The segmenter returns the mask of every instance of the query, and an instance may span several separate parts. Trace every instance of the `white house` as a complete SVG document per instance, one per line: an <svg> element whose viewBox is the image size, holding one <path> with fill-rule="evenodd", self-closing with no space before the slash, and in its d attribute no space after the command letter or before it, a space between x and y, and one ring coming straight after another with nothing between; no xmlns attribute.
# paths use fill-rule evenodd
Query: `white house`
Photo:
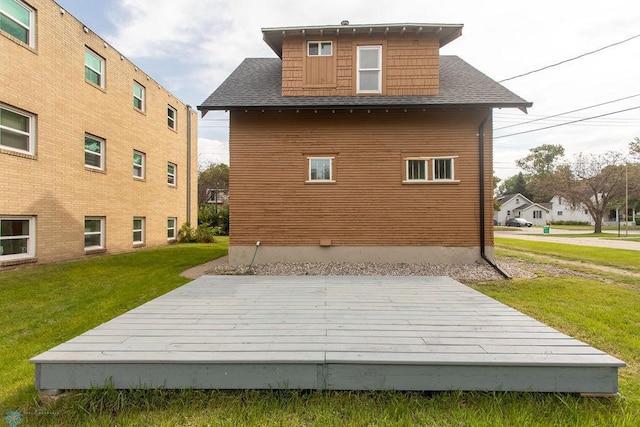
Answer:
<svg viewBox="0 0 640 427"><path fill-rule="evenodd" d="M593 219L586 208L582 205L574 208L564 199L558 196L554 196L550 201L551 207L549 220L553 222L566 221L574 221L587 223L593 225Z"/></svg>
<svg viewBox="0 0 640 427"><path fill-rule="evenodd" d="M540 226L546 225L549 219L550 207L546 204L542 204L533 202L521 194L517 194L505 195L498 198L497 201L500 206L499 210L494 211L494 223L497 225L505 225L507 219L512 218L523 218L531 222L535 225Z"/></svg>

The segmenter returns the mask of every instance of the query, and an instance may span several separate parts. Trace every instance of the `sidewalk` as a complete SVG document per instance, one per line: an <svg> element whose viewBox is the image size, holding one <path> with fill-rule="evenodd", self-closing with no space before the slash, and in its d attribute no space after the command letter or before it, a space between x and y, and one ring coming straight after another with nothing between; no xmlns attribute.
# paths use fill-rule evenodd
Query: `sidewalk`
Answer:
<svg viewBox="0 0 640 427"><path fill-rule="evenodd" d="M604 239L600 237L561 237L561 234L572 234L570 233L561 233L558 235L554 235L554 230L551 230L551 235L542 235L522 234L518 231L496 231L494 234L495 237L510 238L559 243L585 246L631 250L640 251L640 242L634 241ZM611 238L615 238L618 234L611 234Z"/></svg>
<svg viewBox="0 0 640 427"><path fill-rule="evenodd" d="M223 256L223 257L216 259L189 269L181 273L181 276L186 278L195 279L200 277L206 274L206 272L217 266L222 265L228 264L228 256Z"/></svg>

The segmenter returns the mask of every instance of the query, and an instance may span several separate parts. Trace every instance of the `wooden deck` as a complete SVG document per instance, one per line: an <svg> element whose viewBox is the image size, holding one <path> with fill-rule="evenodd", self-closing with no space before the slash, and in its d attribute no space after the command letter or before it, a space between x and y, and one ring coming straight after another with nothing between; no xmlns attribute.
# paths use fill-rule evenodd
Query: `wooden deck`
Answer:
<svg viewBox="0 0 640 427"><path fill-rule="evenodd" d="M447 277L306 276L302 277L244 276L204 276L31 359L36 367L36 388L40 390L82 389L112 385L118 388L268 389L405 390L476 390L566 392L613 394L617 392L618 368L626 365L621 361L555 330Z"/></svg>

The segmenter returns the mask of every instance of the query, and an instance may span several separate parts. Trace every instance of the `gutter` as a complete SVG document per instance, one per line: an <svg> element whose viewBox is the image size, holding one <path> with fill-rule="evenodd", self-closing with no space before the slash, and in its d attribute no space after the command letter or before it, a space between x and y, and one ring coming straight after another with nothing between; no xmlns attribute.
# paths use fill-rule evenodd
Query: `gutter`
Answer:
<svg viewBox="0 0 640 427"><path fill-rule="evenodd" d="M479 160L479 182L480 228L480 254L482 258L500 274L506 279L511 279L511 276L486 255L485 247L486 243L485 216L485 178L484 155L484 127L487 121L492 115L492 111L490 108L487 114L479 125L478 132Z"/></svg>
<svg viewBox="0 0 640 427"><path fill-rule="evenodd" d="M187 159L186 178L187 182L186 189L187 192L186 197L186 223L190 224L191 214L191 172L192 143L191 139L192 127L192 109L190 105L186 105L187 121L187 136L186 140L187 150Z"/></svg>

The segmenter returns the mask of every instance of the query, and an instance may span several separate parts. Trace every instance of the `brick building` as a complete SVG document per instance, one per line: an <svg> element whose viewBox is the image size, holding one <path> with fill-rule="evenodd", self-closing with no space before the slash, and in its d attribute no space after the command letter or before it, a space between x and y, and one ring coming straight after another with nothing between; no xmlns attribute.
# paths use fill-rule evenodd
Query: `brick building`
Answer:
<svg viewBox="0 0 640 427"><path fill-rule="evenodd" d="M103 253L124 252L147 246L159 246L175 240L180 225L189 221L195 224L197 195L196 177L197 129L195 112L52 0L1 0L0 5L0 151L0 169L2 173L0 192L0 269L22 264L54 262Z"/></svg>

